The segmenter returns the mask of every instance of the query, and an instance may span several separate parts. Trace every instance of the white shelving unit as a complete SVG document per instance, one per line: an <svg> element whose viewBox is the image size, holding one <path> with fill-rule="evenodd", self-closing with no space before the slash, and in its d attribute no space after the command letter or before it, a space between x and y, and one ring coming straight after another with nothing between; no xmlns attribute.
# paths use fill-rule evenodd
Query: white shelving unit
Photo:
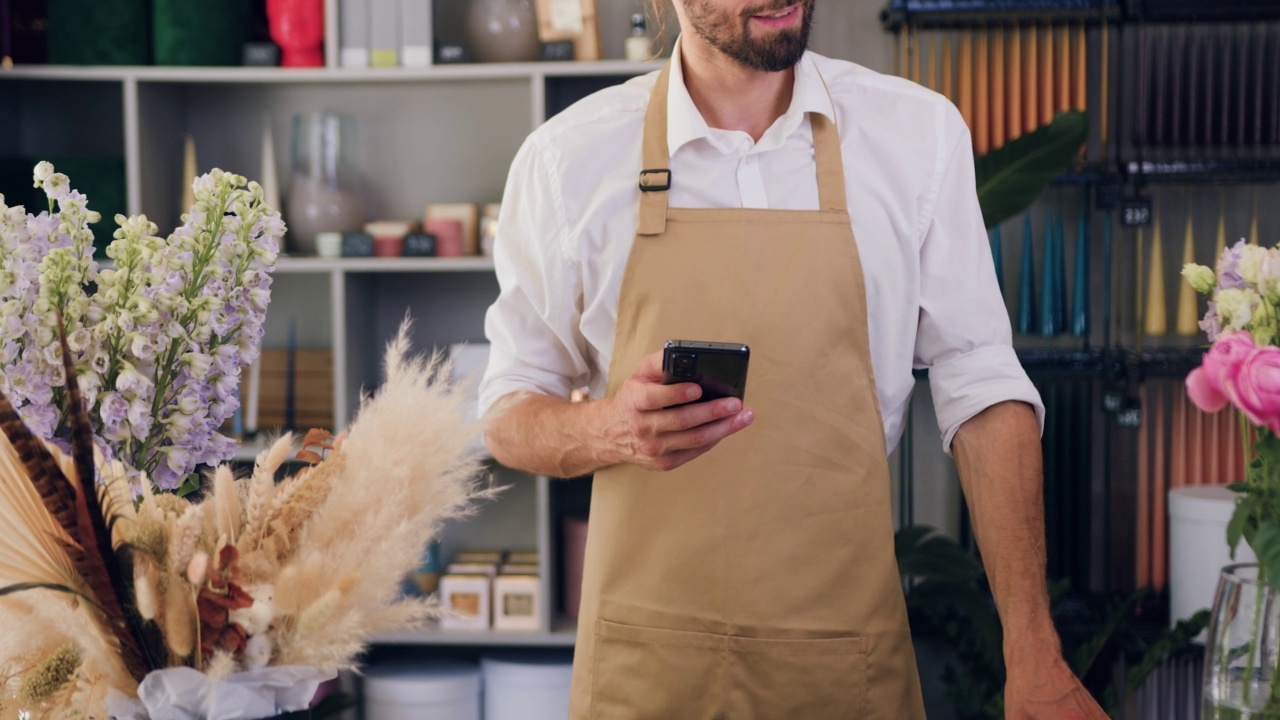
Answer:
<svg viewBox="0 0 1280 720"><path fill-rule="evenodd" d="M167 232L179 223L183 136L194 136L200 173L217 166L253 178L261 176L261 137L268 124L275 138L275 165L287 198L293 114L321 110L340 113L356 121L355 162L362 174L367 218L419 218L427 202L499 202L509 165L524 137L545 120L550 110L599 87L659 68L661 63L591 62L435 66L430 68L359 70L254 68L89 67L21 67L0 71L0 155L31 157L78 155L124 157L128 214L145 214ZM292 332L299 347L332 348L334 368L334 429L345 425L364 391L379 384L382 351L408 311L414 319L414 346L423 353L459 342L483 342L483 314L499 290L490 258L316 258L285 255L278 262L264 341L267 347L283 347ZM430 627L377 640L389 645L570 647L574 641L574 622L553 616L557 595L552 480L518 473L489 463L496 482L508 486L501 499L482 508L474 519L446 527L440 542L445 560L460 548L539 549L542 560L543 616L537 633L448 633ZM249 461L262 449L260 440L241 449L236 457Z"/></svg>

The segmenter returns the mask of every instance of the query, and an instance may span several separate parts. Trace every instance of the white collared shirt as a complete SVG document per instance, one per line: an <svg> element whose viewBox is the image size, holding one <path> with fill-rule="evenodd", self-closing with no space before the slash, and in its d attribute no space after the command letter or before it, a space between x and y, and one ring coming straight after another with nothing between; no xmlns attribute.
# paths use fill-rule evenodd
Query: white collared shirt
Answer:
<svg viewBox="0 0 1280 720"><path fill-rule="evenodd" d="M1043 427L1043 404L1012 349L1010 323L998 287L976 193L970 135L956 108L943 97L910 82L809 52L797 65L791 106L755 144L746 132L708 128L684 85L677 45L669 84L668 132L672 177L670 207L817 210L818 198L812 131L805 113L820 113L834 119L841 138L849 209L866 283L871 354L889 453L898 443L914 382L912 368L927 368L945 450L962 422L1000 401L1019 400L1033 405ZM529 136L513 161L504 195L494 260L501 293L485 317L492 355L479 391L482 414L502 395L525 390L566 398L573 388L588 386L593 399L604 395L613 346L622 275L636 234L643 121L657 72L590 96L549 120Z"/></svg>

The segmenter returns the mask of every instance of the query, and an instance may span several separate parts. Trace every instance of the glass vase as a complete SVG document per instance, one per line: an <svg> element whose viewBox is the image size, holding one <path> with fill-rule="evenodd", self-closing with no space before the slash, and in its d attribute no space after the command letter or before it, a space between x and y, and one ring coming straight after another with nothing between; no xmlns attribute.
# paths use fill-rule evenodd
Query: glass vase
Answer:
<svg viewBox="0 0 1280 720"><path fill-rule="evenodd" d="M535 14L530 0L471 0L467 18L469 43L473 54L478 62L526 62L538 60L540 47Z"/></svg>
<svg viewBox="0 0 1280 720"><path fill-rule="evenodd" d="M1276 591L1264 582L1259 582L1257 564L1238 564L1225 567L1220 575L1208 632L1205 661L1202 719L1207 720L1280 720L1280 679L1277 675L1277 663L1280 659L1280 606Z"/></svg>
<svg viewBox="0 0 1280 720"><path fill-rule="evenodd" d="M293 119L292 156L292 175L286 200L287 250L292 253L314 255L316 251L316 235L321 232L360 231L364 222L364 207L353 157L354 121L334 114L317 112L295 115Z"/></svg>

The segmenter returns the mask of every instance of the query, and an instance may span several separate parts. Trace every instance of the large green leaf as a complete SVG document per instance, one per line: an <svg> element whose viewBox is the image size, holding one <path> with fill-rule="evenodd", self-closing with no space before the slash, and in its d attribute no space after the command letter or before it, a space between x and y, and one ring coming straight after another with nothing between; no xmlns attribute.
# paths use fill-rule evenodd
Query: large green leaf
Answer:
<svg viewBox="0 0 1280 720"><path fill-rule="evenodd" d="M1078 155L1089 134L1088 116L1084 113L1072 110L1057 114L1051 124L1016 139L976 160L975 165L978 195L985 225L989 228L1023 212L1036 201L1056 178L1069 168Z"/></svg>

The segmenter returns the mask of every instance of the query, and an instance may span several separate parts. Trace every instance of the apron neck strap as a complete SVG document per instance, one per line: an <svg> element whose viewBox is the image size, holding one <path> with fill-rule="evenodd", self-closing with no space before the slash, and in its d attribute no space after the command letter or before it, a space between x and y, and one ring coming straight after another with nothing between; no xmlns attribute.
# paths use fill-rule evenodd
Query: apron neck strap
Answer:
<svg viewBox="0 0 1280 720"><path fill-rule="evenodd" d="M652 91L645 118L642 154L643 165L639 180L640 196L639 235L660 235L665 231L669 192L672 182L667 132L668 120L668 91L671 66L669 61L659 75ZM807 113L813 132L820 210L830 212L847 212L847 201L842 153L837 129L830 119L819 113Z"/></svg>

